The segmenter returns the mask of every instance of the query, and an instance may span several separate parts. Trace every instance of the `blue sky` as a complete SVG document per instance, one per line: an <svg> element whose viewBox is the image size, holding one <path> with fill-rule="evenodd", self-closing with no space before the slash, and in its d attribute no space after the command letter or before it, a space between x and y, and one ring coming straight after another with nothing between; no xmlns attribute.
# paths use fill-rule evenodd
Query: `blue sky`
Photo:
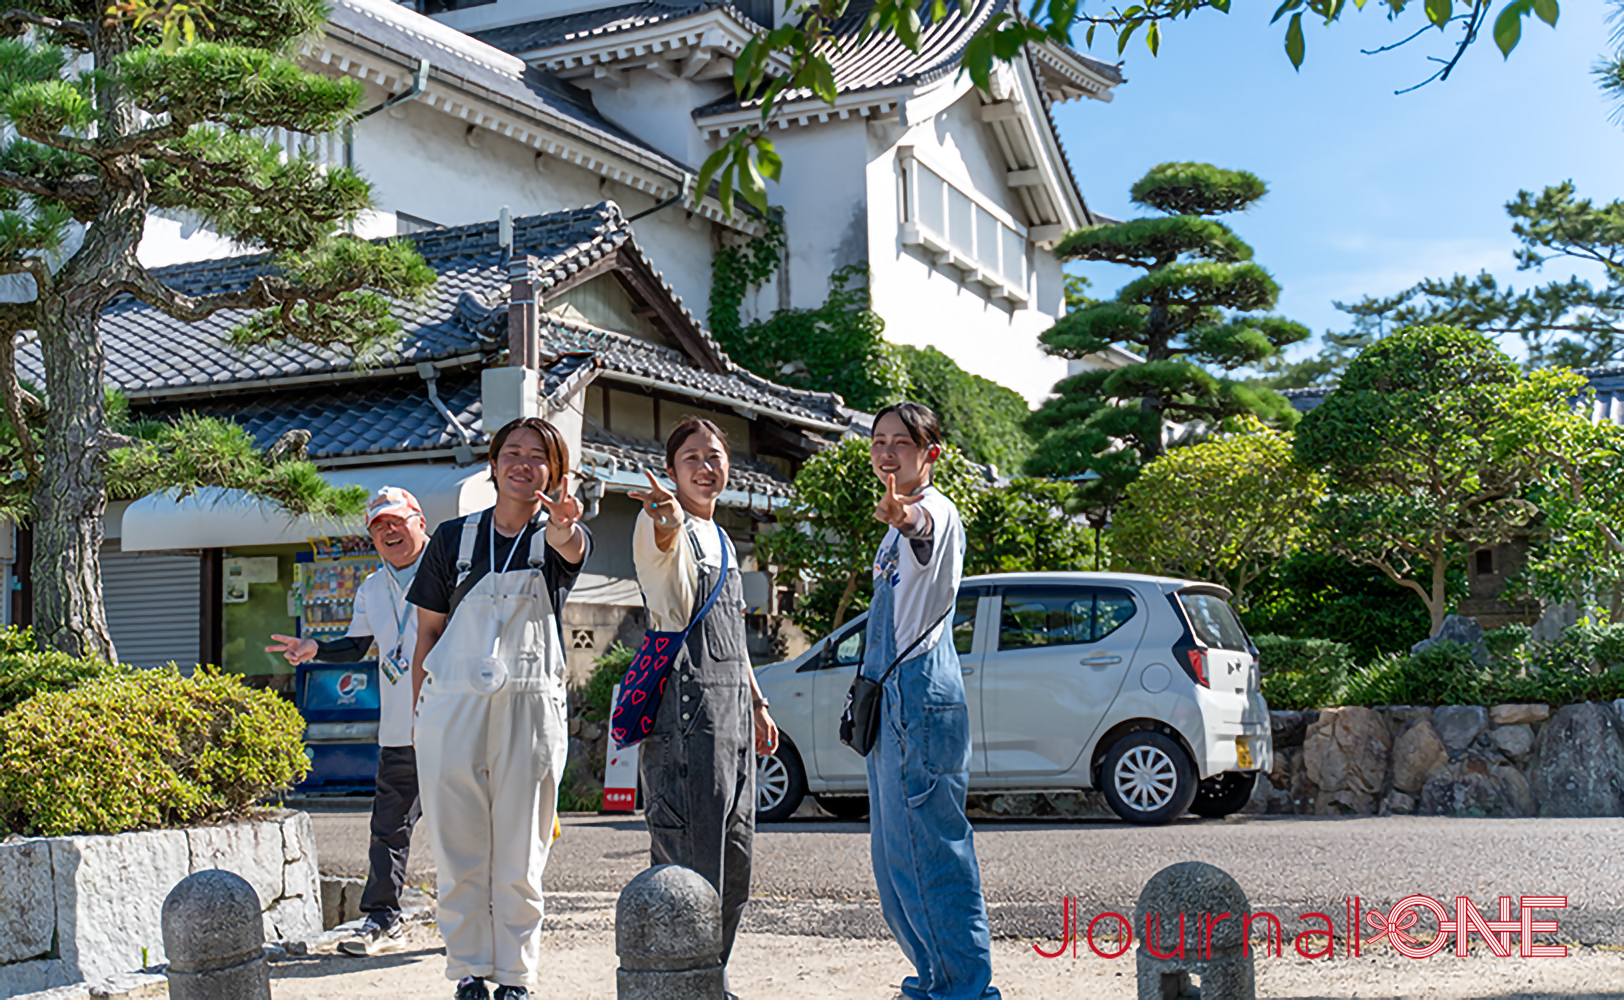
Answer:
<svg viewBox="0 0 1624 1000"><path fill-rule="evenodd" d="M1347 329L1349 318L1330 303L1401 290L1423 277L1488 270L1520 287L1577 273L1594 279L1598 272L1554 263L1538 271L1517 273L1506 203L1518 192L1572 179L1582 196L1601 203L1624 197L1624 130L1608 121L1611 108L1593 83L1588 69L1610 43L1609 6L1597 0L1566 0L1557 29L1531 20L1508 61L1486 36L1475 44L1449 78L1402 96L1393 93L1431 75L1427 55L1447 56L1453 48L1436 30L1393 52L1368 57L1359 51L1395 41L1422 26L1421 4L1413 2L1398 21L1389 23L1375 0L1329 28L1306 23L1307 59L1295 73L1283 52L1283 24L1268 25L1275 4L1240 1L1229 16L1210 11L1166 27L1158 58L1136 36L1124 54L1126 79L1110 105L1082 99L1056 108L1063 140L1089 205L1120 219L1147 213L1130 202L1127 189L1151 166L1169 160L1194 160L1253 171L1269 183L1270 194L1247 212L1226 218L1284 288L1278 311L1322 332ZM1126 267L1094 265L1076 269L1093 279L1095 294L1109 294L1140 272ZM1102 31L1091 54L1115 62L1115 41L1104 42Z"/></svg>

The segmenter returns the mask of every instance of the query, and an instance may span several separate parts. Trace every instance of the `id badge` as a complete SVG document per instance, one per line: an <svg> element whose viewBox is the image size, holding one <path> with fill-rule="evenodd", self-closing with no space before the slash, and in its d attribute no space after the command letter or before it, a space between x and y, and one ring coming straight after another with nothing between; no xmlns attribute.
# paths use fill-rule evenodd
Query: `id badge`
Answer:
<svg viewBox="0 0 1624 1000"><path fill-rule="evenodd" d="M391 652L383 653L380 657L380 669L389 683L396 684L409 668L409 663L404 662L401 649L398 647Z"/></svg>

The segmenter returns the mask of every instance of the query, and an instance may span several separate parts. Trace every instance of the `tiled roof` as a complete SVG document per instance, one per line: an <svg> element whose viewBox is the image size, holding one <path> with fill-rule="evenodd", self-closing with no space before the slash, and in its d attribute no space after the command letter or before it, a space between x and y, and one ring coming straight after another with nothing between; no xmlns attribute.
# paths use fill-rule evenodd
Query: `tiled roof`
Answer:
<svg viewBox="0 0 1624 1000"><path fill-rule="evenodd" d="M1604 366L1578 369L1577 373L1585 376L1594 392L1594 398L1591 404L1592 419L1597 422L1605 420L1624 426L1624 366ZM1305 413L1317 407L1336 386L1281 390L1281 395L1285 396L1296 410Z"/></svg>
<svg viewBox="0 0 1624 1000"><path fill-rule="evenodd" d="M322 459L425 450L445 450L463 441L428 399L426 382L416 377L399 377L354 384L346 387L241 394L196 405L178 404L140 408L140 417L166 420L185 412L229 419L246 427L260 447L267 447L291 429L309 431L308 457ZM482 422L481 382L477 375L459 374L441 376L436 387L439 397L477 446L488 440ZM555 360L543 371L545 392L550 394L593 359L587 355L570 355Z"/></svg>
<svg viewBox="0 0 1624 1000"><path fill-rule="evenodd" d="M1624 366L1604 366L1580 369L1579 373L1586 377L1595 393L1592 412L1593 421L1605 420L1624 426Z"/></svg>
<svg viewBox="0 0 1624 1000"><path fill-rule="evenodd" d="M412 59L429 59L436 77L491 93L526 108L567 119L596 140L623 150L676 175L695 172L599 114L589 92L533 67L494 47L390 0L337 0L333 6L327 30L333 37L368 47L381 47Z"/></svg>
<svg viewBox="0 0 1624 1000"><path fill-rule="evenodd" d="M1043 79L1043 75L1033 63L1030 52L1027 57L1032 76L1039 93L1039 100L1049 132L1059 153L1064 169L1064 175L1084 213L1084 223L1088 225L1105 224L1105 217L1096 215L1089 210L1078 183L1058 126L1053 115L1053 102ZM1113 67L1106 67L1116 72L1119 81L1121 73ZM1085 58L1075 53L1080 58Z"/></svg>
<svg viewBox="0 0 1624 1000"><path fill-rule="evenodd" d="M509 53L524 53L596 36L607 36L716 10L724 10L749 28L757 27L751 18L723 0L694 0L671 2L656 0L639 1L471 33L473 38Z"/></svg>
<svg viewBox="0 0 1624 1000"><path fill-rule="evenodd" d="M228 390L232 383L355 371L355 359L346 351L317 348L294 342L243 351L230 345L229 332L249 315L241 311L223 311L195 324L178 320L130 297L116 300L102 315L101 330L107 353L107 380L133 396L156 390L207 387ZM493 351L506 345L506 272L500 265L496 222L419 232L408 237L440 278L428 297L417 306L397 305L393 312L404 328L398 348L367 361L367 367L378 368ZM617 248L631 237L617 207L608 202L592 207L513 220L517 252L537 255L550 280L558 280ZM180 292L195 295L244 287L270 264L267 255L252 255L156 268L153 274ZM31 335L18 349L18 363L26 378L44 381L38 343ZM496 294L504 302L497 310L489 303Z"/></svg>
<svg viewBox="0 0 1624 1000"><path fill-rule="evenodd" d="M656 442L617 436L590 425L583 430L582 447L587 461L601 464L613 460L621 470L640 471L645 468L657 471L665 468L665 453L662 445ZM792 483L769 466L736 459L731 464L728 485L729 490L752 493L766 497L788 497L793 495Z"/></svg>
<svg viewBox="0 0 1624 1000"><path fill-rule="evenodd" d="M873 6L871 0L855 0L832 27L836 42L829 57L839 92L845 94L932 82L957 70L963 51L973 34L1005 6L1010 0L977 0L968 18L952 3L947 18L925 25L920 34L919 52L911 51L893 35L860 41L864 22ZM695 119L757 105L755 98L741 102L729 98L694 110ZM809 89L786 90L778 99L783 104L813 97Z"/></svg>
<svg viewBox="0 0 1624 1000"><path fill-rule="evenodd" d="M342 375L365 380L368 371L466 355L479 365L507 347L508 279L497 243L496 222L419 232L409 237L440 279L422 304L395 309L404 329L399 347L359 368L352 357L342 352L286 343L246 352L230 346L229 333L247 314L222 312L200 323L184 323L129 297L118 300L103 313L101 329L107 351L107 379L138 401L171 388L212 395L252 391L260 380ZM535 255L542 289L550 288L611 254L628 254L657 281L690 326L688 333L705 357L696 359L674 349L548 315L542 330L549 356L583 349L593 351L608 370L655 380L677 389L713 394L762 411L847 425L838 396L779 386L737 367L685 307L640 249L617 205L608 201L592 207L513 220L515 255ZM265 254L158 268L153 274L184 293L199 294L243 287L268 266ZM19 366L27 379L44 382L37 340L29 339L18 347Z"/></svg>
<svg viewBox="0 0 1624 1000"><path fill-rule="evenodd" d="M544 351L587 350L595 352L612 380L614 371L656 380L673 386L725 396L747 406L841 424L848 423L834 395L779 386L735 365L727 375L701 370L682 352L662 345L550 315L543 331Z"/></svg>

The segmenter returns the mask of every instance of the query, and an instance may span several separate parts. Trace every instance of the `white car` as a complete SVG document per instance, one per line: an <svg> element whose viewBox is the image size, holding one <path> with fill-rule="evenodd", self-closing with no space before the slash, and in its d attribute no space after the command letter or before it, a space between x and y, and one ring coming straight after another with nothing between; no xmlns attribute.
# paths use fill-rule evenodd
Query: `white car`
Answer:
<svg viewBox="0 0 1624 1000"><path fill-rule="evenodd" d="M1117 815L1136 824L1164 824L1188 810L1210 818L1236 812L1249 800L1258 772L1272 769L1272 739L1268 709L1260 690L1257 652L1228 604L1229 591L1215 584L1135 574L1069 572L981 575L963 580L953 621L953 640L959 652L971 727L970 791L978 793L1100 790ZM855 819L867 813L866 760L838 740L838 728L847 693L864 652L866 617L857 617L795 659L762 667L756 675L782 733L778 752L758 758L758 820L787 819L809 793L836 815Z"/></svg>

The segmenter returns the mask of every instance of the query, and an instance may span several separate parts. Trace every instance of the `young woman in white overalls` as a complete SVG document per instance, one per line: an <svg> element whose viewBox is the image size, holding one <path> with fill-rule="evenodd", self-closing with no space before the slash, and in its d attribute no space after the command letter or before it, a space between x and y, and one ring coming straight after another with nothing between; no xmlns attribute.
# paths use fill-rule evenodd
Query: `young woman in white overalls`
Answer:
<svg viewBox="0 0 1624 1000"><path fill-rule="evenodd" d="M653 630L675 632L687 628L718 582L724 589L703 622L694 628L671 667L651 733L640 745L639 764L653 864L682 864L705 877L721 896L723 963L728 961L749 894L754 827L756 754L774 752L778 734L750 665L746 644L742 582L733 544L714 522L716 501L726 488L730 469L727 435L712 421L689 416L673 429L667 440L667 469L676 490L671 493L648 472L649 490L630 493L643 504L634 529L633 558Z"/></svg>
<svg viewBox="0 0 1624 1000"><path fill-rule="evenodd" d="M991 984L990 936L971 827L965 813L971 747L968 714L959 660L952 638L951 610L956 602L966 544L965 531L955 504L930 483L931 470L942 450L937 417L923 405L903 402L882 409L875 419L871 448L871 465L884 486L874 517L889 525L873 564L874 593L867 620L863 675L879 680L900 653L907 656L884 682L880 733L867 759L872 859L883 916L916 972L900 984L907 1000L993 1000L1001 995Z"/></svg>
<svg viewBox="0 0 1624 1000"><path fill-rule="evenodd" d="M558 613L592 548L579 501L568 493L568 452L559 431L543 419L516 419L496 432L488 455L499 498L494 508L441 524L425 551L409 596L420 616L412 676L417 693L415 735L423 816L438 870L438 924L447 946L447 977L457 981L456 1000L487 1000L486 979L496 983L495 1000L520 1000L538 973L543 908L541 882L551 840L559 781L567 756L565 660Z"/></svg>

